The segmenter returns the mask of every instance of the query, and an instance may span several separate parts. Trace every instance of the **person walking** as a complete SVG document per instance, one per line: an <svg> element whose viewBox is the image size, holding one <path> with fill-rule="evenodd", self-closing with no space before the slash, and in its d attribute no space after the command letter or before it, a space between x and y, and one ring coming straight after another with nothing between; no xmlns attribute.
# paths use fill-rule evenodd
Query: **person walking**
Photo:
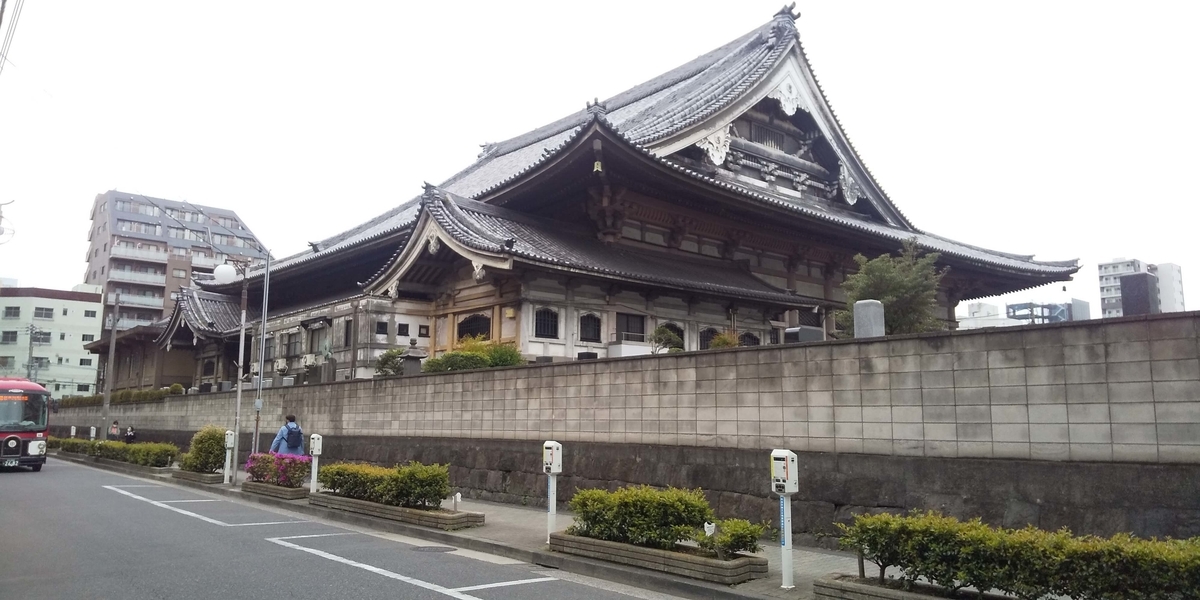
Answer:
<svg viewBox="0 0 1200 600"><path fill-rule="evenodd" d="M281 427L270 448L270 453L277 453L297 455L304 455L304 435L302 430L296 422L296 416L287 414L285 424Z"/></svg>

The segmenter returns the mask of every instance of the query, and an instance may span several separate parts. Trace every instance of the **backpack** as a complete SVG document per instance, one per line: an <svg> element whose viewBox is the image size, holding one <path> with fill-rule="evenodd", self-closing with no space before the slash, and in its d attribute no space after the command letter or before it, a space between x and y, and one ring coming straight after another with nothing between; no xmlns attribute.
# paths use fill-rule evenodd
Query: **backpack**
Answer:
<svg viewBox="0 0 1200 600"><path fill-rule="evenodd" d="M297 448L302 446L303 440L303 433L298 425L294 427L286 426L287 431L285 441L288 448Z"/></svg>

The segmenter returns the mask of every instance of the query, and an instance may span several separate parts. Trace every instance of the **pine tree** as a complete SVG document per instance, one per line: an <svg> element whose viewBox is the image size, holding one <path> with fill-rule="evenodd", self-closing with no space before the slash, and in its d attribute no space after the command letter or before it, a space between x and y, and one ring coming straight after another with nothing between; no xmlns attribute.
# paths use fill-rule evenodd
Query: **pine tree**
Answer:
<svg viewBox="0 0 1200 600"><path fill-rule="evenodd" d="M937 253L923 254L919 250L914 239L905 242L901 253L897 256L886 254L870 260L860 254L854 257L859 271L848 276L842 285L847 297L847 306L852 309L836 313L837 322L845 328L849 335L853 336L853 304L860 300L879 300L884 306L885 333L889 335L918 333L942 330L945 326L935 315L938 287L948 268L938 269L936 263L939 257Z"/></svg>

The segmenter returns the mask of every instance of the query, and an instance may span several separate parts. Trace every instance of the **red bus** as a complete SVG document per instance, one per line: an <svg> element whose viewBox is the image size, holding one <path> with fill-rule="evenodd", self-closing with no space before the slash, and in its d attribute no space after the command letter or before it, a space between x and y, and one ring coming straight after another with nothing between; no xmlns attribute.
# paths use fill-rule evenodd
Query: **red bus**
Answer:
<svg viewBox="0 0 1200 600"><path fill-rule="evenodd" d="M42 386L24 379L0 378L0 467L10 467L28 466L34 471L40 471L46 460L50 393Z"/></svg>

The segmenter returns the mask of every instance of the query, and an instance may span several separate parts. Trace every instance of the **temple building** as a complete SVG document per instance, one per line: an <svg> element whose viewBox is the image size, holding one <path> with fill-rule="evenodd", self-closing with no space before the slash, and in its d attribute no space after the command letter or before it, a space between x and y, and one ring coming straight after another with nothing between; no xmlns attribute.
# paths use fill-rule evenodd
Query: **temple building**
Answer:
<svg viewBox="0 0 1200 600"><path fill-rule="evenodd" d="M658 326L670 327L682 338L685 350L702 350L719 332L732 332L745 345L782 343L798 332L802 339L821 339L834 331L833 312L846 304L841 284L854 267L854 254L874 256L897 251L909 239L950 267L939 294L939 316L953 328L957 303L1069 279L1079 268L1075 260L1054 262L976 247L918 229L890 199L859 158L830 107L805 56L790 9L783 10L759 28L680 67L521 136L485 146L475 163L381 216L270 265L267 373L290 373L309 382L372 376L375 357L412 339L433 355L453 349L463 336L479 334L516 343L526 356L557 360L638 355L651 351L646 337ZM256 373L264 270L254 267L242 281L183 293L159 340L160 344L209 346L212 354L197 353L197 361L221 369L220 352L236 351L237 327L226 319L205 320L191 305L224 302L235 310L244 283L247 287L254 342L250 355Z"/></svg>

